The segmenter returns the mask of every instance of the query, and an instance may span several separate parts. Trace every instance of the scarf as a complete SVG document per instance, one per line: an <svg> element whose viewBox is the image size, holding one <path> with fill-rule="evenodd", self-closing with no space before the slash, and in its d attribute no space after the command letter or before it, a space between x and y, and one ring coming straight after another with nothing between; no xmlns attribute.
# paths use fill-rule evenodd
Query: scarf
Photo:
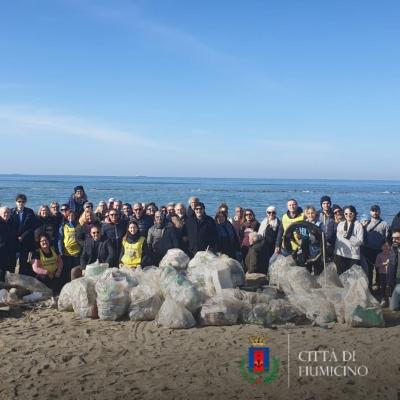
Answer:
<svg viewBox="0 0 400 400"><path fill-rule="evenodd" d="M344 238L348 240L349 240L353 233L354 229L354 221L352 221L349 225L347 220L346 219L344 226L344 229L346 233L345 232Z"/></svg>

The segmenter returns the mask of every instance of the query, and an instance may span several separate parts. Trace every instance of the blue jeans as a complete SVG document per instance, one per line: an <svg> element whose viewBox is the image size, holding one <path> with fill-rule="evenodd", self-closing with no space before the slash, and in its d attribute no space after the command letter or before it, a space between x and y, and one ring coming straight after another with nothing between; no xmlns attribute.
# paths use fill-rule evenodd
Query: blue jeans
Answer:
<svg viewBox="0 0 400 400"><path fill-rule="evenodd" d="M392 295L389 300L389 308L392 310L399 310L400 308L400 284L397 284L394 289Z"/></svg>

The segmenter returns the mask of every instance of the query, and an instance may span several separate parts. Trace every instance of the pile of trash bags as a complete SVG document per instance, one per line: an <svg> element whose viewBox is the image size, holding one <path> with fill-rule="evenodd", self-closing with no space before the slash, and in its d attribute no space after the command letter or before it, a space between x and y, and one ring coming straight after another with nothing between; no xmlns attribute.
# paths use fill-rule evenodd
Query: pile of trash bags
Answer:
<svg viewBox="0 0 400 400"><path fill-rule="evenodd" d="M378 302L370 292L368 286L368 279L361 266L353 265L350 269L338 276L334 263L329 263L318 277L313 276L304 268L293 265L293 260L289 257L278 256L270 266L270 284L274 284L285 293L290 303L294 306L309 319L319 325L336 321L354 327L384 327L384 321L381 308Z"/></svg>
<svg viewBox="0 0 400 400"><path fill-rule="evenodd" d="M173 249L168 251L158 267L135 268L88 268L92 272L65 285L60 294L57 307L62 311L72 311L82 318L99 318L103 320L117 320L127 316L133 321L148 321L155 320L158 325L173 329L185 329L197 326L248 324L255 324L264 326L295 321L305 315L309 319L320 325L334 321L345 322L352 326L383 326L382 313L378 303L368 291L368 280L360 267L354 266L344 274L338 277L332 265L328 265L325 271L317 278L313 276L304 268L293 265L292 259L278 256L270 267L270 286L264 285L255 290L246 291L246 281L244 272L240 263L224 255L218 256L208 251L199 251L191 261L180 249Z"/></svg>

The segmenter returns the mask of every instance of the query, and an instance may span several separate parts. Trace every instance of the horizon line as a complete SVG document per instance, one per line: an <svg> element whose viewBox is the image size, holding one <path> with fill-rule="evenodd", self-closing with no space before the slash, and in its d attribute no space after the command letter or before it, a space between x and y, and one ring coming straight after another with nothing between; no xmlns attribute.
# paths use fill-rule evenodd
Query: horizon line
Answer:
<svg viewBox="0 0 400 400"><path fill-rule="evenodd" d="M160 179L158 178L167 179L217 179L221 180L225 179L240 180L244 179L261 180L269 180L273 181L282 180L305 181L318 181L322 180L331 181L366 181L373 182L377 181L400 182L400 180L389 179L379 178L375 179L357 178L295 178L288 178L282 177L278 178L244 177L231 177L189 176L161 176L139 175L94 175L72 174L36 174L14 173L0 173L0 176L34 176L43 177L47 176L54 177L66 177L103 178L141 178Z"/></svg>

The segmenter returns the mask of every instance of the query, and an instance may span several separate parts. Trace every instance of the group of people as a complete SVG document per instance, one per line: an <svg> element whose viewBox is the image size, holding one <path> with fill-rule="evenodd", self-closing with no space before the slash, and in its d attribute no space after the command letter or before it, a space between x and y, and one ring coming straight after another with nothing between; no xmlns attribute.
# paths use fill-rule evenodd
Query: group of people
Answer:
<svg viewBox="0 0 400 400"><path fill-rule="evenodd" d="M393 308L400 307L400 287L395 279L400 279L399 257L400 241L400 213L396 215L391 225L381 219L381 211L378 205L371 206L369 220L358 221L356 208L351 205L343 207L332 203L329 196L322 196L319 209L313 206L300 207L295 199L287 201L287 212L279 219L274 206L267 206L265 217L259 222L251 209L235 208L234 215L230 219L228 205L223 202L217 209L214 217L207 215L205 205L197 197L191 197L186 207L183 203L170 203L159 207L154 203L143 204L139 202L131 204L111 198L107 202L102 201L95 207L88 199L83 186L76 186L70 198L61 205L56 201L40 206L37 214L26 206L27 198L25 194L17 194L15 208L0 207L0 282L6 271L14 272L18 259L19 273L34 276L41 280L57 293L66 282L81 276L87 265L97 261L107 263L112 267L125 266L133 268L138 266L157 265L169 249L180 248L192 257L199 251L207 250L223 254L242 262L245 272L267 274L270 258L277 254L292 255L298 263L317 275L321 272L325 261L333 260L340 275L354 264L361 265L367 273L370 287L378 287L383 304L391 298Z"/></svg>

